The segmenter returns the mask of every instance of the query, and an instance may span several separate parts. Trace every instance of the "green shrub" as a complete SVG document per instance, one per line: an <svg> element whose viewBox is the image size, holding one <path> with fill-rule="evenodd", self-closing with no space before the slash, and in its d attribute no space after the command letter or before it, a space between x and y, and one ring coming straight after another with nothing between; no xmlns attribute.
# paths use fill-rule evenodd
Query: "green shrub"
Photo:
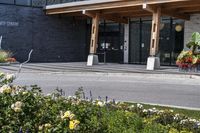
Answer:
<svg viewBox="0 0 200 133"><path fill-rule="evenodd" d="M199 120L193 119L183 115L173 113L173 111L167 110L159 110L155 108L145 109L142 104L132 105L120 102L118 103L99 100L85 99L84 94L82 89L76 92L76 96L70 97L63 97L60 92L55 92L49 95L45 96L42 91L38 86L24 87L13 85L12 83L16 75L0 73L0 133L7 133L9 132L14 133L22 132L41 133L176 133L180 132L185 133L200 133L200 124Z"/></svg>
<svg viewBox="0 0 200 133"><path fill-rule="evenodd" d="M0 50L0 63L2 63L6 62L6 59L11 58L12 54L11 52L3 50Z"/></svg>

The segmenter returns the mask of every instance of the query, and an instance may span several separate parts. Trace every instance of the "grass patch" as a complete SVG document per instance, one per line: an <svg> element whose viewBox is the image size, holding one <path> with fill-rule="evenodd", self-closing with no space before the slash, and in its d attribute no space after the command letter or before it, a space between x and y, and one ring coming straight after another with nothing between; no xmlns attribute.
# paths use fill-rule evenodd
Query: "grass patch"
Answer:
<svg viewBox="0 0 200 133"><path fill-rule="evenodd" d="M143 104L144 106L144 108L153 108L154 107L158 109L167 110L172 110L175 112L173 113L178 113L183 114L196 119L200 119L200 110L196 110L182 109L180 108L170 107L155 105Z"/></svg>

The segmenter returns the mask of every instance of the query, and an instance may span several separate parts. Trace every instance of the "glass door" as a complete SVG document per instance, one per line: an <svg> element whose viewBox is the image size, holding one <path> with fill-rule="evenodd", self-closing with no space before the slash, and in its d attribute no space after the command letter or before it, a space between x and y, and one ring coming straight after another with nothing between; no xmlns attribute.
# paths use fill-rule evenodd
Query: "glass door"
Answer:
<svg viewBox="0 0 200 133"><path fill-rule="evenodd" d="M151 21L145 20L147 21L142 21L140 18L140 21L136 21L130 22L130 42L129 47L130 45L129 57L129 61L130 63L139 64L146 64L148 56L149 56L150 41L151 27Z"/></svg>
<svg viewBox="0 0 200 133"><path fill-rule="evenodd" d="M122 27L121 24L117 23L109 22L105 21L100 24L99 33L99 37L98 44L97 53L99 56L99 61L102 62L120 63L123 62L123 48L122 43L123 39L122 38L123 34L120 33L124 33L123 32L121 28Z"/></svg>
<svg viewBox="0 0 200 133"><path fill-rule="evenodd" d="M161 65L175 65L176 59L178 55L182 50L183 49L184 31L183 29L184 25L184 21L179 20L175 20L168 18L161 20L160 32L159 49L157 56L160 57ZM129 54L129 63L140 64L145 64L147 63L147 59L149 55L150 46L151 30L152 21L150 20L144 20L140 19L140 20L130 22L130 32L129 34L130 38L129 45L130 49Z"/></svg>

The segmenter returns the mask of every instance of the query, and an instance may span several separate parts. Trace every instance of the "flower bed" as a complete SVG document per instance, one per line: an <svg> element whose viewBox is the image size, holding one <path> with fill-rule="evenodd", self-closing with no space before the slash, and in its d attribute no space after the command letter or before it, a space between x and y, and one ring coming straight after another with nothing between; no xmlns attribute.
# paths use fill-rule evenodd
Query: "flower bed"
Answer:
<svg viewBox="0 0 200 133"><path fill-rule="evenodd" d="M16 59L12 57L12 53L8 51L2 50L0 50L0 64L6 64L15 63L16 61Z"/></svg>
<svg viewBox="0 0 200 133"><path fill-rule="evenodd" d="M200 131L200 121L195 119L190 118L184 115L175 113L171 110L161 110L154 108L145 108L140 104L129 104L121 102L116 102L115 100L109 101L107 97L106 97L105 101L99 99L95 100L91 97L87 98L81 88L75 94L77 95L66 97L62 96L61 93L56 92L46 96L42 94L41 90L38 86L24 87L18 86L11 84L15 78L15 75L1 73L0 76L0 123L0 133L9 133L7 132L16 133L65 133L180 133L192 133L190 132L199 133Z"/></svg>
<svg viewBox="0 0 200 133"><path fill-rule="evenodd" d="M192 51L188 50L190 51L182 51L179 55L177 59L176 63L178 66L180 71L189 72L199 72L200 70L200 54L195 54L197 55L192 54Z"/></svg>
<svg viewBox="0 0 200 133"><path fill-rule="evenodd" d="M188 48L192 50L186 50L188 51L183 50L179 55L177 59L176 63L178 66L180 71L189 72L199 72L200 70L200 54L197 50L200 46L200 34L197 32L196 32L192 34L192 38L188 44L187 45Z"/></svg>

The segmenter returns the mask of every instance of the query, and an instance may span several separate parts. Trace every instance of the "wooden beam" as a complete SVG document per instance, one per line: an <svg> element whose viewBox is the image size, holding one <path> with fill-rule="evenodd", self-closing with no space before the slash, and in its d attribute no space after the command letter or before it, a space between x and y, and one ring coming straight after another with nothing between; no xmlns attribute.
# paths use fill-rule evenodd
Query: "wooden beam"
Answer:
<svg viewBox="0 0 200 133"><path fill-rule="evenodd" d="M177 12L172 10L170 11L166 11L162 10L162 13L163 15L173 17L186 20L190 20L190 15L186 15L181 13L177 13ZM155 11L155 9L159 8L151 5L145 4L143 4L143 9L152 13L156 12Z"/></svg>
<svg viewBox="0 0 200 133"><path fill-rule="evenodd" d="M159 42L160 26L161 9L160 7L159 7L153 12L152 25L151 38L150 51L150 55L152 56L156 56L156 55L158 51Z"/></svg>
<svg viewBox="0 0 200 133"><path fill-rule="evenodd" d="M155 8L145 3L144 3L142 7L144 10L148 11L153 13L155 10Z"/></svg>
<svg viewBox="0 0 200 133"><path fill-rule="evenodd" d="M178 13L175 11L162 11L162 13L163 15L177 18L185 20L190 20L190 15L187 15L182 13Z"/></svg>
<svg viewBox="0 0 200 133"><path fill-rule="evenodd" d="M94 18L96 17L96 13L92 13L85 10L83 10L82 13L83 14L89 17Z"/></svg>
<svg viewBox="0 0 200 133"><path fill-rule="evenodd" d="M143 0L115 0L111 1L109 0L109 2L105 2L105 0L102 2L101 0L100 2L94 1L90 0L92 1L85 1L79 2L79 4L76 2L61 4L46 6L45 11L46 9L46 14L60 14L64 13L79 12L86 9L89 11L93 11L109 9L115 9L123 7L125 8L128 7L135 7L142 6L144 2ZM181 2L179 3L186 1L191 1L189 0L148 0L146 3L150 5L154 5L159 4Z"/></svg>
<svg viewBox="0 0 200 133"><path fill-rule="evenodd" d="M193 13L197 12L200 12L200 5L195 5L192 7L185 7L177 8L176 11L178 13L186 13L195 12Z"/></svg>
<svg viewBox="0 0 200 133"><path fill-rule="evenodd" d="M106 14L118 13L121 12L119 13L123 12L127 12L140 11L142 10L140 6L136 7L124 7L113 9L109 9L101 10L101 13Z"/></svg>
<svg viewBox="0 0 200 133"><path fill-rule="evenodd" d="M99 14L97 13L96 12L95 17L92 18L92 22L91 35L90 50L90 54L96 54L98 40L98 36L99 26Z"/></svg>
<svg viewBox="0 0 200 133"><path fill-rule="evenodd" d="M177 3L166 3L162 5L162 10L170 10L173 9L171 10L184 7L194 7L198 5L200 5L200 1L198 0L189 0L191 1L186 1L179 3L175 2Z"/></svg>
<svg viewBox="0 0 200 133"><path fill-rule="evenodd" d="M119 16L128 18L137 17L151 16L152 16L152 13L148 12L147 12L143 10L143 11L132 12L122 13L121 12L117 13L118 15Z"/></svg>
<svg viewBox="0 0 200 133"><path fill-rule="evenodd" d="M114 15L110 15L100 14L100 18L103 18L105 20L109 20L114 22L121 23L128 24L128 19L126 18L124 18L116 14Z"/></svg>
<svg viewBox="0 0 200 133"><path fill-rule="evenodd" d="M99 18L106 20L115 21L113 22L128 24L128 19L126 18L122 18L121 16L115 15L111 14L113 15L107 14L102 14L102 13L94 12L83 10L82 13L87 16L93 18L95 18L96 14L97 13L99 14Z"/></svg>

